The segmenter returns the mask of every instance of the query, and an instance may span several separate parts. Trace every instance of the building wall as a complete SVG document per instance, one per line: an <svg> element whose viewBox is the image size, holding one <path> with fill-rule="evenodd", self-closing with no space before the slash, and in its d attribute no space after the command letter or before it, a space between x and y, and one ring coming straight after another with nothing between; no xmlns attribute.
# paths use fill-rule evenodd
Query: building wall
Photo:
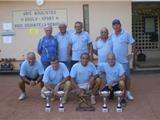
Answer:
<svg viewBox="0 0 160 120"><path fill-rule="evenodd" d="M2 24L5 23L12 23L12 11L17 10L24 10L45 9L67 8L68 25L68 29L73 29L74 27L74 22L78 20L83 22L83 9L82 5L85 4L89 4L89 11L90 33L93 40L99 35L99 31L101 27L105 27L104 26L108 28L110 33L112 32L112 28L111 23L114 18L118 18L120 19L122 23L122 27L123 27L131 33L131 2L47 2L42 6L40 7L36 6L35 2L0 2L0 32L2 32ZM17 34L13 37L13 41L12 44L4 44L3 41L2 37L0 35L0 47L1 51L0 56L9 58L10 57L14 57L17 59L22 59L22 55L23 55L28 51L33 50L31 51L36 51L36 47L39 39L44 35L43 28L39 28L39 33L37 36L33 36L35 35L29 33L29 29L16 29L12 30ZM53 34L59 29L55 28L54 27Z"/></svg>

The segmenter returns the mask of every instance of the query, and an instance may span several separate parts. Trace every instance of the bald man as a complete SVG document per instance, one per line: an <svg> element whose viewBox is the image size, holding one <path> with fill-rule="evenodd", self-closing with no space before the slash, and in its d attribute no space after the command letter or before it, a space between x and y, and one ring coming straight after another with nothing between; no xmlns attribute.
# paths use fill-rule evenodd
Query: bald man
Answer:
<svg viewBox="0 0 160 120"><path fill-rule="evenodd" d="M103 86L104 86L102 90L103 91L111 91L111 95L113 95L113 92L119 90L125 91L125 72L122 65L120 63L116 62L115 55L112 53L108 53L107 58L107 62L99 64L98 68L98 72L105 83ZM123 94L123 99L121 101L122 106L125 106L126 104L126 99L125 101L124 96Z"/></svg>
<svg viewBox="0 0 160 120"><path fill-rule="evenodd" d="M25 99L26 97L26 93L25 86L26 84L32 87L33 87L38 84L40 83L41 89L43 86L42 78L44 73L44 69L41 63L37 60L36 61L35 53L33 52L28 52L27 55L27 59L21 64L20 71L20 75L21 81L19 83L19 87L22 92L19 97L18 99L20 100L20 101ZM42 98L43 96L43 98L46 96L41 95Z"/></svg>
<svg viewBox="0 0 160 120"><path fill-rule="evenodd" d="M71 67L70 69L71 65L70 67L71 61L71 56L68 51L69 43L70 39L71 41L71 36L70 32L67 31L67 25L64 23L60 23L59 26L59 31L55 36L58 42L58 58L60 62L64 63L67 67L70 72Z"/></svg>
<svg viewBox="0 0 160 120"><path fill-rule="evenodd" d="M109 38L108 35L109 33L107 28L105 27L103 27L102 29L101 27L100 34L99 38L95 41L94 48L94 52L97 56L98 54L98 65L100 63L107 62L107 57L106 57L109 52L113 52L112 51L113 46L112 48L112 42Z"/></svg>

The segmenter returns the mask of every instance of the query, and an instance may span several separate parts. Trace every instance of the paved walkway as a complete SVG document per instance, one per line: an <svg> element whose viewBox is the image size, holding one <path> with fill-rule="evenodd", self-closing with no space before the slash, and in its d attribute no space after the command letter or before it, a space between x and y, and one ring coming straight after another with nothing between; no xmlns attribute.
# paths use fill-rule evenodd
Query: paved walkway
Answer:
<svg viewBox="0 0 160 120"><path fill-rule="evenodd" d="M76 104L76 100L74 100L74 96L71 97L69 102L65 105L65 112L63 113L59 113L57 107L58 109L58 101L53 102L52 105L53 109L51 113L45 113L44 110L44 102L45 101L40 98L39 88L37 85L35 88L31 88L27 87L28 98L24 101L18 101L17 97L19 96L20 92L18 88L18 83L19 79L18 76L14 75L0 75L0 89L1 93L0 100L0 120L117 120L160 120L160 73L136 73L132 74L132 90L135 97L135 100L132 102L128 101L127 107L125 109L123 113L117 113L115 110L115 105L116 101L110 101L109 104L109 112L107 113L102 113L101 110L101 99L102 98L98 97L98 102L95 107L96 107L96 111L94 112L79 112L75 111Z"/></svg>

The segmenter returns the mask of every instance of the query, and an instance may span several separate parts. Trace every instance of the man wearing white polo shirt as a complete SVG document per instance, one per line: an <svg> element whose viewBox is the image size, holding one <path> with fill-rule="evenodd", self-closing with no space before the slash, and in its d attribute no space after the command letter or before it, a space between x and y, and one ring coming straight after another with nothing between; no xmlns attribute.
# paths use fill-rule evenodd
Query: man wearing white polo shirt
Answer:
<svg viewBox="0 0 160 120"><path fill-rule="evenodd" d="M83 94L83 90L87 90L85 91L91 90L91 104L96 104L95 95L96 93L99 89L101 85L101 83L100 79L96 79L97 71L96 73L96 68L93 63L89 62L89 54L87 53L82 53L80 57L81 61L75 64L74 64L72 68L70 73L71 81L73 85L74 88L78 90L78 94L80 95Z"/></svg>
<svg viewBox="0 0 160 120"><path fill-rule="evenodd" d="M58 32L55 36L58 42L58 55L59 61L64 63L67 67L70 72L71 67L70 69L71 65L71 57L68 53L70 52L68 52L69 42L71 39L70 34L71 33L66 30L67 29L67 25L64 23L60 23L59 28L60 32Z"/></svg>
<svg viewBox="0 0 160 120"><path fill-rule="evenodd" d="M112 22L112 26L114 30L114 31L111 35L111 37L110 37L113 43L113 53L115 54L116 58L117 61L122 64L123 67L125 71L126 81L126 94L129 100L134 100L134 98L131 93L130 90L130 83L131 85L130 76L130 71L128 55L128 47L129 45L133 45L135 42L135 41L131 35L126 31L121 28L121 24L120 20L116 19L115 18Z"/></svg>
<svg viewBox="0 0 160 120"><path fill-rule="evenodd" d="M44 69L42 63L37 60L36 59L35 53L33 52L28 52L27 55L27 59L21 64L20 69L20 73L21 81L19 83L19 88L20 88L22 92L19 97L18 99L20 100L24 100L27 97L25 87L26 84L31 86L32 87L33 87L38 84L40 83L42 89L43 85L42 78L44 73ZM42 95L41 93L41 97L45 97Z"/></svg>
<svg viewBox="0 0 160 120"><path fill-rule="evenodd" d="M85 52L89 54L89 57L91 61L93 57L93 50L92 41L90 35L87 33L89 32L83 31L82 30L83 27L82 22L77 21L75 24L75 30L71 35L71 40L69 46L69 50L71 55L72 53L72 65L78 62L80 59L81 54Z"/></svg>
<svg viewBox="0 0 160 120"><path fill-rule="evenodd" d="M62 100L63 103L66 103L69 90L71 86L71 82L69 80L69 72L65 64L60 62L59 63L58 57L53 57L51 60L51 65L47 67L44 73L43 80L42 80L44 83L44 87L42 89L42 93L47 90L53 91L53 94L57 92L57 91L61 89L64 90L64 96Z"/></svg>

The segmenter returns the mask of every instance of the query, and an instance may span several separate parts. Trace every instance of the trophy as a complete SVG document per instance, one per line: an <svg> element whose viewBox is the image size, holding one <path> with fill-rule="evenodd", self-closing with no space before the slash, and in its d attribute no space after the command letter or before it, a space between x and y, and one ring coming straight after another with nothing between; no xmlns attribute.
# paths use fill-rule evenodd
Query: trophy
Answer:
<svg viewBox="0 0 160 120"><path fill-rule="evenodd" d="M118 102L116 109L117 112L122 112L123 111L120 101L121 103L121 97L123 93L123 91L122 91L118 90L120 91L116 91L115 90L114 95L117 96Z"/></svg>
<svg viewBox="0 0 160 120"><path fill-rule="evenodd" d="M100 91L99 95L100 93L100 97L101 95L103 97L103 101L102 112L108 112L107 101L108 100L106 100L109 95L110 95L110 91Z"/></svg>
<svg viewBox="0 0 160 120"><path fill-rule="evenodd" d="M58 91L57 94L59 95L60 101L59 108L59 112L64 112L64 106L62 102L62 98L64 97L64 91Z"/></svg>
<svg viewBox="0 0 160 120"><path fill-rule="evenodd" d="M51 109L50 100L52 92L48 90L46 91L44 91L43 94L45 95L46 99L45 112L51 112Z"/></svg>

